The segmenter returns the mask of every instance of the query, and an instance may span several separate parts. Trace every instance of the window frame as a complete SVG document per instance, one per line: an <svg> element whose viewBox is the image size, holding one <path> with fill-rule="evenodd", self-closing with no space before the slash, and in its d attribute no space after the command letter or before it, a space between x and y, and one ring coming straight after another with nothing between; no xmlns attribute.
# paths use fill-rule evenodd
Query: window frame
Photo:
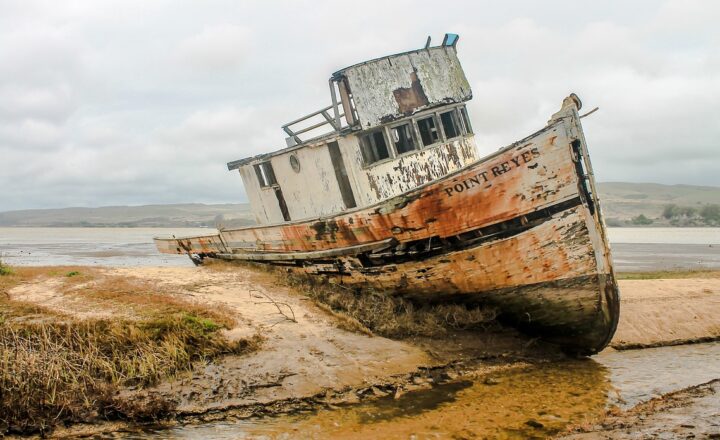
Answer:
<svg viewBox="0 0 720 440"><path fill-rule="evenodd" d="M462 125L463 131L463 135L474 135L474 131L473 131L469 116L467 112L466 105L461 105L457 107L457 112L459 116L459 119Z"/></svg>
<svg viewBox="0 0 720 440"><path fill-rule="evenodd" d="M454 107L446 111L437 112L438 119L440 120L443 134L444 141L447 141L461 137L464 135L462 127L458 117L458 107ZM445 126L442 119L442 115L446 115L444 114L449 114L455 127L456 135L449 138L445 130Z"/></svg>
<svg viewBox="0 0 720 440"><path fill-rule="evenodd" d="M444 142L444 138L443 133L439 128L437 112L433 112L412 118L413 124L415 126L417 138L422 149L428 148ZM438 136L438 140L432 143L425 145L421 135L420 127L418 121L432 118L435 125L435 130Z"/></svg>
<svg viewBox="0 0 720 440"><path fill-rule="evenodd" d="M273 188L279 186L276 175L275 175L271 160L267 160L252 165L256 175L261 189L269 188ZM266 168L267 165L270 168Z"/></svg>
<svg viewBox="0 0 720 440"><path fill-rule="evenodd" d="M421 143L418 137L417 127L412 118L401 121L396 124L388 126L388 137L391 142L394 154L394 157L397 157L419 151L422 149ZM402 152L402 153L398 150L393 138L392 130L402 126L409 126L409 133L413 143L414 148L410 150Z"/></svg>
<svg viewBox="0 0 720 440"><path fill-rule="evenodd" d="M387 131L387 127L381 127L379 128L373 129L359 135L358 138L358 142L363 161L364 167L366 168L387 160L395 158L393 146L389 143L389 134ZM382 135L385 146L388 156L383 158L380 158L370 162L367 157L365 140L378 133ZM375 139L373 137L373 145L369 146L377 153L377 148L375 144ZM377 154L375 154L376 158Z"/></svg>

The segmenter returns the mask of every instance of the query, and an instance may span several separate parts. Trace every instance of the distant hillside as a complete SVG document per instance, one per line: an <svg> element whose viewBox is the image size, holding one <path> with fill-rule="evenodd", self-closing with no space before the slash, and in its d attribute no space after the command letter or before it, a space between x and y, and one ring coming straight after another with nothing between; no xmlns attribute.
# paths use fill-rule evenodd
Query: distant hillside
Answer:
<svg viewBox="0 0 720 440"><path fill-rule="evenodd" d="M612 224L611 220L627 221L642 214L646 217L661 222L665 221L662 217L663 209L670 204L693 208L700 210L704 205L713 204L720 205L720 187L681 185L667 185L651 183L633 183L610 182L597 184L603 211L608 222Z"/></svg>
<svg viewBox="0 0 720 440"><path fill-rule="evenodd" d="M0 226L73 227L77 226L96 227L191 227L203 226L215 227L218 223L226 227L236 227L250 225L255 223L248 204L221 204L217 205L195 204L176 204L168 205L124 206L30 210L0 212ZM641 214L652 220L654 225L670 225L670 220L662 218L663 209L669 204L685 207L694 208L698 211L704 206L710 204L720 205L720 188L684 185L667 185L647 183L621 183L612 182L598 184L602 207L609 225L616 226L623 225Z"/></svg>
<svg viewBox="0 0 720 440"><path fill-rule="evenodd" d="M91 208L78 208L44 209L0 212L0 226L70 227L198 227L204 226L215 227L218 222L227 227L251 225L255 223L250 211L248 204L220 204L216 205L196 204L175 204L171 205L115 206Z"/></svg>

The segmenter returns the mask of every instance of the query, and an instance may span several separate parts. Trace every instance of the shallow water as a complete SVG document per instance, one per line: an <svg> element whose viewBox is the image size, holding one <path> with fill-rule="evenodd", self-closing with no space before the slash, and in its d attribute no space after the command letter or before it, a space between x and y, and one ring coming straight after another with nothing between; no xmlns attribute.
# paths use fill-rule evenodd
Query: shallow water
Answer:
<svg viewBox="0 0 720 440"><path fill-rule="evenodd" d="M366 403L321 410L304 414L228 421L117 435L122 438L144 439L153 438L169 439L174 438L200 439L311 438L509 438L513 439L544 438L562 431L567 425L588 422L601 415L611 404L626 408L661 394L706 382L720 377L720 342L619 352L610 350L590 359L548 363L492 375L493 380L463 381L437 386L429 390L408 393L397 399L390 397Z"/></svg>
<svg viewBox="0 0 720 440"><path fill-rule="evenodd" d="M214 233L215 229L201 228L24 228L20 227L10 228L0 228L0 256L7 264L30 266L75 265L134 266L193 266L186 256L161 254L157 252L152 237L176 234L176 236Z"/></svg>
<svg viewBox="0 0 720 440"><path fill-rule="evenodd" d="M608 228L608 236L611 243L646 244L669 244L720 245L720 228L669 228L659 227L657 228Z"/></svg>

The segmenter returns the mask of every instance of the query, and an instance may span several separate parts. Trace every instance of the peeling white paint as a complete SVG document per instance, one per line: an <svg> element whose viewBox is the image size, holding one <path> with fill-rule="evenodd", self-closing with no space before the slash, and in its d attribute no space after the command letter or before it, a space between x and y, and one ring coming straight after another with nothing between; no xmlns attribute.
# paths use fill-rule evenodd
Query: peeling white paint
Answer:
<svg viewBox="0 0 720 440"><path fill-rule="evenodd" d="M464 102L472 98L471 89L459 62L456 51L453 47L435 47L388 57L350 67L340 72L348 81L355 105L359 121L363 129L371 128L392 120L404 117L425 109L444 104ZM404 106L398 102L398 90L405 90L405 94L414 95L421 94L419 101L425 98L426 102L417 102L413 105ZM417 78L419 89L413 91L413 78Z"/></svg>

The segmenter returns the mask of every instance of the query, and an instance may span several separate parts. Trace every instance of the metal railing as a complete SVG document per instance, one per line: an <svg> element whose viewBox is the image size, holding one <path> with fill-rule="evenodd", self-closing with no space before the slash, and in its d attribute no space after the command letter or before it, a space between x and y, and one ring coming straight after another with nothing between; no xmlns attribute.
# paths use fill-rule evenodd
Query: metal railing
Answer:
<svg viewBox="0 0 720 440"><path fill-rule="evenodd" d="M341 122L339 118L344 117L344 114L339 114L337 106L331 105L283 125L282 128L289 137L289 139L293 140L295 145L299 144L303 142L299 135L304 134L322 127L329 124L332 128L332 132L339 132L342 127ZM290 127L303 122L321 114L324 120L309 126L295 130ZM333 110L337 117L333 117L327 112Z"/></svg>
<svg viewBox="0 0 720 440"><path fill-rule="evenodd" d="M329 84L332 104L326 107L283 125L282 128L289 137L286 140L288 146L298 145L304 141L298 136L328 125L332 126L332 132L324 133L322 136L335 132L339 133L343 127L342 120L345 114L341 112L340 105L336 92L336 85L334 80L330 79ZM301 129L293 130L291 126L304 122L318 115L322 115L323 119L322 121ZM332 115L328 113L332 110Z"/></svg>

